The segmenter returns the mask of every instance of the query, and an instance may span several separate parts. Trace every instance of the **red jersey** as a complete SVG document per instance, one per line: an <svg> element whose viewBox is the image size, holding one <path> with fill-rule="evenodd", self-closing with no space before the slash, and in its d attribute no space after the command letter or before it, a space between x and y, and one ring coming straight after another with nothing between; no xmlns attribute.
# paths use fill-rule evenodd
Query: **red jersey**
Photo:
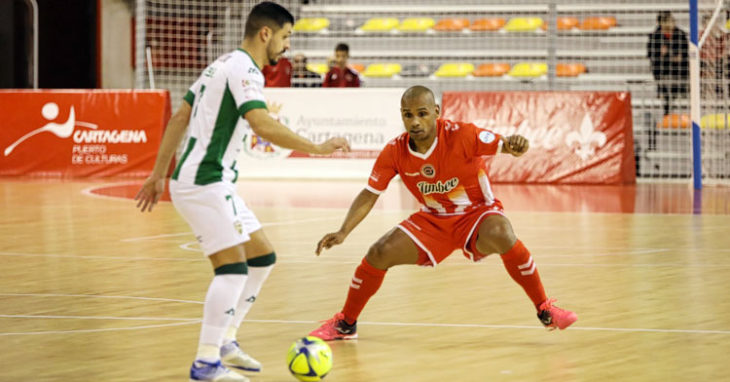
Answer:
<svg viewBox="0 0 730 382"><path fill-rule="evenodd" d="M423 211L438 215L455 215L465 213L476 207L494 204L495 200L486 172L486 156L493 156L501 150L502 141L500 135L468 123L437 119L436 138L427 152L422 154L411 149L407 131L389 142L378 156L369 179L367 189L373 193L380 194L386 189L391 179L398 173L408 189L423 206Z"/></svg>
<svg viewBox="0 0 730 382"><path fill-rule="evenodd" d="M281 57L275 66L266 65L262 73L265 78L265 87L291 87L292 66L288 59Z"/></svg>
<svg viewBox="0 0 730 382"><path fill-rule="evenodd" d="M346 66L344 70L337 67L332 67L326 75L322 87L360 87L360 81L358 73L354 70Z"/></svg>

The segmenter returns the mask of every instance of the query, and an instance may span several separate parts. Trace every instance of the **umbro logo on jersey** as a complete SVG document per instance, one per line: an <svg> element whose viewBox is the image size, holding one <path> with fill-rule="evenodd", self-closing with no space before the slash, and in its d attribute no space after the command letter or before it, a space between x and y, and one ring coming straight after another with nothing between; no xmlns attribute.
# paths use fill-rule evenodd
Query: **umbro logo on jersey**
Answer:
<svg viewBox="0 0 730 382"><path fill-rule="evenodd" d="M252 67L250 67L248 71L248 73L253 73L255 74L260 72L256 69L257 68Z"/></svg>

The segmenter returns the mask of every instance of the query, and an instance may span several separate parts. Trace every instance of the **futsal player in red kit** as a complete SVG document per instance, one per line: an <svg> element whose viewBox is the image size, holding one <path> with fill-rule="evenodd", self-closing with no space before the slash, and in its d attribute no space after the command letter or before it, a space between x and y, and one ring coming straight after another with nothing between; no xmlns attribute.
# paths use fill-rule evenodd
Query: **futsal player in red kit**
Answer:
<svg viewBox="0 0 730 382"><path fill-rule="evenodd" d="M565 329L577 320L576 314L553 305L554 299L547 299L537 268L529 251L515 235L499 201L493 195L485 168L487 158L502 152L518 157L525 153L529 146L527 139L518 135L504 137L469 123L455 122L439 118L440 110L431 91L424 86L414 86L405 91L401 100L401 114L406 131L388 143L377 158L367 185L354 200L339 231L327 234L318 243L316 254L343 242L347 236L366 216L394 176L398 174L407 188L423 207L387 233L370 247L367 254L355 271L343 309L310 334L328 340L357 338L356 324L358 317L370 298L377 292L389 268L403 264L436 266L455 250L461 250L471 261L478 261L490 254L499 253L508 273L525 291L537 310L537 315L542 324L550 329Z"/></svg>

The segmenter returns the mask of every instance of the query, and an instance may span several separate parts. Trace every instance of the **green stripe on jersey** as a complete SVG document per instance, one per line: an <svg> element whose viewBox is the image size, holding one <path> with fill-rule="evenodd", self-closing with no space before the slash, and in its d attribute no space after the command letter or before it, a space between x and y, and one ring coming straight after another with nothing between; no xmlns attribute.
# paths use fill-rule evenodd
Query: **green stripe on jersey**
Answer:
<svg viewBox="0 0 730 382"><path fill-rule="evenodd" d="M196 138L194 137L190 137L188 143L188 144L183 155L182 156L180 161L177 165L172 176L172 180L177 180L179 176L180 171L183 164L189 155L193 148L196 142Z"/></svg>
<svg viewBox="0 0 730 382"><path fill-rule="evenodd" d="M241 105L238 109L239 113L241 117L244 117L247 112L251 110L256 109L262 108L263 109L267 109L266 103L262 101L258 100L250 100Z"/></svg>
<svg viewBox="0 0 730 382"><path fill-rule="evenodd" d="M195 98L195 96L193 92L189 90L186 93L183 98L188 104L192 106L194 102Z"/></svg>
<svg viewBox="0 0 730 382"><path fill-rule="evenodd" d="M227 83L221 102L211 138L204 156L198 168L195 179L195 185L204 185L221 181L223 172L222 159L225 152L229 144L240 116L237 110L235 101Z"/></svg>

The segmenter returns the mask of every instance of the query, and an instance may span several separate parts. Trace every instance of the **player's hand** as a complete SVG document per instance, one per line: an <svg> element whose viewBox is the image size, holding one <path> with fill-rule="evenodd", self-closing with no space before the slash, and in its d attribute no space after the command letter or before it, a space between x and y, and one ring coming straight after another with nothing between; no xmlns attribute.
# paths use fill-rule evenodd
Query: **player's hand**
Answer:
<svg viewBox="0 0 730 382"><path fill-rule="evenodd" d="M337 232L329 233L324 236L318 243L316 251L316 254L318 257L323 249L328 249L334 246L342 243L346 237L345 233L339 231Z"/></svg>
<svg viewBox="0 0 730 382"><path fill-rule="evenodd" d="M158 202L164 191L165 185L165 177L150 176L145 181L142 187L136 196L134 200L138 202L136 207L141 209L141 212L147 211L151 212L154 205Z"/></svg>
<svg viewBox="0 0 730 382"><path fill-rule="evenodd" d="M349 152L351 149L348 141L341 137L336 137L328 140L321 144L317 145L317 154L327 155L337 150L340 150L344 152Z"/></svg>
<svg viewBox="0 0 730 382"><path fill-rule="evenodd" d="M529 147L529 141L524 137L520 135L512 135L507 137L503 138L503 151L512 155L518 157L522 155L528 151Z"/></svg>

